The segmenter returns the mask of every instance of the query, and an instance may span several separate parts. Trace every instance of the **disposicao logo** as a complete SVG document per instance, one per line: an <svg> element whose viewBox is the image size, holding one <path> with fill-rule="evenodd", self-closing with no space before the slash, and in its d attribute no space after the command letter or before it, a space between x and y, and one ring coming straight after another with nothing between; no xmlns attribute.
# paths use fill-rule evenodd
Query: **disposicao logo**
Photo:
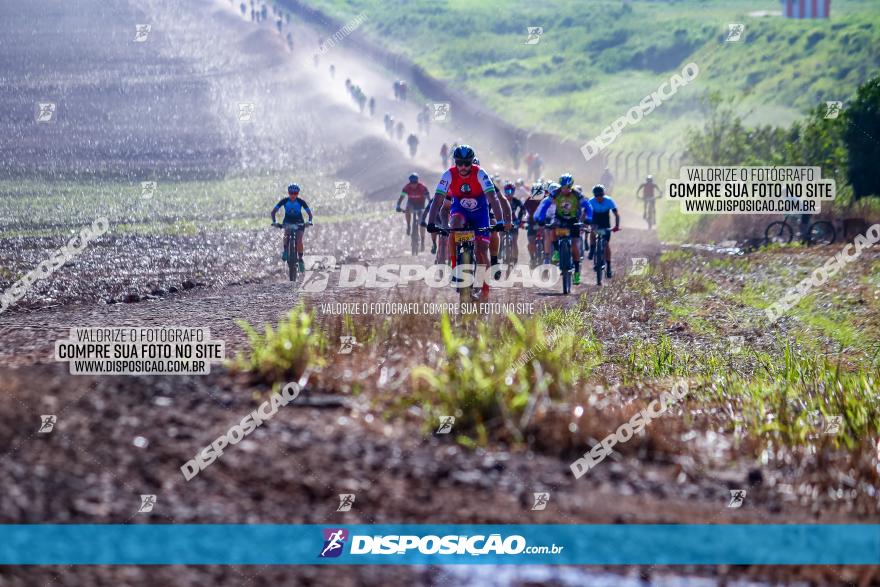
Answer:
<svg viewBox="0 0 880 587"><path fill-rule="evenodd" d="M344 549L344 545L349 535L347 530L343 529L334 529L323 529L324 541L322 550L319 555L319 558L332 558L339 557L342 553Z"/></svg>

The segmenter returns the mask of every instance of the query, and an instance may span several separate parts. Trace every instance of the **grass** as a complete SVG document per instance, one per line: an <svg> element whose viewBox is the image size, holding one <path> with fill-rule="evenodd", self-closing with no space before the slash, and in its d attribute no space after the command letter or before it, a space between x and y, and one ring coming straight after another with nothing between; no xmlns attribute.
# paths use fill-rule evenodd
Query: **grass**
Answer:
<svg viewBox="0 0 880 587"><path fill-rule="evenodd" d="M736 96L748 121L787 124L800 117L805 110L825 100L847 100L880 64L880 12L870 0L835 0L831 20L800 20L749 17L747 12L758 9L779 10L779 2L731 2L723 0L668 2L630 2L558 0L551 3L499 0L479 2L414 0L404 3L373 0L309 0L311 4L346 22L363 11L369 17L356 32L408 57L434 75L474 95L508 120L532 131L562 134L581 140L589 139L632 107L687 62L697 61L701 71L697 79L619 137L614 148L664 151L681 147L684 129L697 122L696 103L703 91L719 90ZM746 24L744 40L725 44L728 23ZM538 44L526 45L527 26L543 26L544 32ZM462 65L462 47L467 48L467 66ZM448 42L452 30L456 42Z"/></svg>
<svg viewBox="0 0 880 587"><path fill-rule="evenodd" d="M108 217L115 233L184 235L197 233L202 230L245 230L263 228L268 224L271 209L283 196L292 174L281 173L265 176L231 178L214 181L159 182L151 198L142 197L140 184L117 182L59 182L40 180L0 180L0 227L3 237L34 236L62 236L102 216ZM376 212L356 193L342 200L333 199L334 184L329 178L313 177L302 180L302 196L309 204L318 221L323 223L343 221Z"/></svg>
<svg viewBox="0 0 880 587"><path fill-rule="evenodd" d="M427 426L434 429L442 416L456 416L455 428L462 442L485 444L490 437L503 436L514 442L521 442L536 402L546 399L559 400L564 398L568 390L588 377L600 360L600 346L593 336L583 335L583 318L576 310L562 311L557 310L536 318L521 319L513 315L508 315L507 336L502 336L498 325L479 324L475 332L462 334L452 327L449 317L444 314L440 325L443 355L437 364L421 365L412 371L413 393L404 403L421 405Z"/></svg>
<svg viewBox="0 0 880 587"><path fill-rule="evenodd" d="M237 356L232 365L240 371L251 372L271 382L299 380L308 368L317 369L325 364L324 353L327 347L327 341L322 332L314 327L314 312L307 312L301 303L289 312L287 318L275 328L268 324L264 326L264 332L260 333L244 320L236 323L247 333L250 348L248 352Z"/></svg>

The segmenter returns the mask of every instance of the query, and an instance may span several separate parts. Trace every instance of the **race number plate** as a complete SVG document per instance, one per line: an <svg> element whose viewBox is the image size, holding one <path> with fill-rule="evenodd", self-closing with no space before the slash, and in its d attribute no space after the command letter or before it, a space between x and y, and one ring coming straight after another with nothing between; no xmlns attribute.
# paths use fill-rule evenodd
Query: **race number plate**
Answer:
<svg viewBox="0 0 880 587"><path fill-rule="evenodd" d="M475 239L475 233L472 231L468 231L464 232L454 232L454 241L457 243L470 241Z"/></svg>
<svg viewBox="0 0 880 587"><path fill-rule="evenodd" d="M559 237L568 237L571 233L571 229L567 228L557 228L555 234Z"/></svg>

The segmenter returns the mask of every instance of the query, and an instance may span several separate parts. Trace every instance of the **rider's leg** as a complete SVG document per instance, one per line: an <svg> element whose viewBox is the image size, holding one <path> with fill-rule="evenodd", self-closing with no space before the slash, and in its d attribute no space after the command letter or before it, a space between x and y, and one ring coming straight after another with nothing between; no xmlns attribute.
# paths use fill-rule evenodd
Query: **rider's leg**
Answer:
<svg viewBox="0 0 880 587"><path fill-rule="evenodd" d="M515 229L512 233L511 244L511 250L512 254L511 256L515 263L518 261L518 241L519 231Z"/></svg>
<svg viewBox="0 0 880 587"><path fill-rule="evenodd" d="M573 262L574 266L574 270L576 273L580 273L580 237L575 237L577 238L572 238L571 249Z"/></svg>
<svg viewBox="0 0 880 587"><path fill-rule="evenodd" d="M550 264L551 260L553 244L555 237L555 233L551 230L544 230L544 258L543 260L544 264Z"/></svg>
<svg viewBox="0 0 880 587"><path fill-rule="evenodd" d="M409 207L405 210L405 214L407 227L406 235L410 235L411 225L412 213L409 208Z"/></svg>
<svg viewBox="0 0 880 587"><path fill-rule="evenodd" d="M298 259L302 259L304 251L304 229L297 230L296 248Z"/></svg>
<svg viewBox="0 0 880 587"><path fill-rule="evenodd" d="M596 240L595 232L591 230L589 236L589 243L588 260L592 260L593 258L595 247L595 238Z"/></svg>
<svg viewBox="0 0 880 587"><path fill-rule="evenodd" d="M606 240L605 247L605 253L606 267L608 272L610 272L612 264L611 261L611 253L610 240Z"/></svg>

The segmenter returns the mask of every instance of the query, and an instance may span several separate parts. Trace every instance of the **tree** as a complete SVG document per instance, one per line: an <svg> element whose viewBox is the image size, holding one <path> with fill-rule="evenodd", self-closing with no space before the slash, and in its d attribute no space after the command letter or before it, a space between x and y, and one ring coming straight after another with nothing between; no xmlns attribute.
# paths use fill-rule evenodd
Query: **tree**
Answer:
<svg viewBox="0 0 880 587"><path fill-rule="evenodd" d="M848 106L843 115L846 126L843 136L847 148L849 161L847 175L856 198L872 195L880 195L880 75L859 87L855 99Z"/></svg>

